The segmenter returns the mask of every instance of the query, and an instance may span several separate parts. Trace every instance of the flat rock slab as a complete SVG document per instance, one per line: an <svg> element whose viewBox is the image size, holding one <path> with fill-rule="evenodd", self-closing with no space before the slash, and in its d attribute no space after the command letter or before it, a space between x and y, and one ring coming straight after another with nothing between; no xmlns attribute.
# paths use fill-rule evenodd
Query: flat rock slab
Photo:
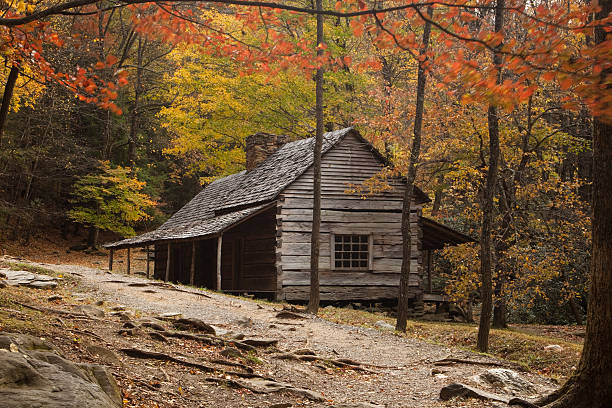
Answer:
<svg viewBox="0 0 612 408"><path fill-rule="evenodd" d="M58 282L57 278L45 275L37 274L22 270L16 271L6 269L2 269L1 272L6 276L5 281L9 286L23 286L44 289L52 289L57 287Z"/></svg>
<svg viewBox="0 0 612 408"><path fill-rule="evenodd" d="M0 399L3 408L29 408L33 407L68 408L94 407L99 408L114 408L123 406L120 391L114 379L106 367L92 364L77 364L63 358L51 350L51 347L35 337L18 334L8 333L0 336Z"/></svg>
<svg viewBox="0 0 612 408"><path fill-rule="evenodd" d="M242 340L242 343L250 345L256 347L267 347L272 346L277 344L279 340L278 339L258 338L248 338L250 339L246 339Z"/></svg>
<svg viewBox="0 0 612 408"><path fill-rule="evenodd" d="M473 398L482 400L486 400L502 402L507 404L509 402L509 398L488 392L459 383L453 383L442 388L440 392L440 399L446 401L456 397L463 398Z"/></svg>

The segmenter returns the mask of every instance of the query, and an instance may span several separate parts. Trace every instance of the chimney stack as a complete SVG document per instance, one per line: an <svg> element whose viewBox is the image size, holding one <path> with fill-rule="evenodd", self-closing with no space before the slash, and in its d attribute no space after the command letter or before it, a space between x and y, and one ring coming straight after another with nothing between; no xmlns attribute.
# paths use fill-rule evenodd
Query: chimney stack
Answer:
<svg viewBox="0 0 612 408"><path fill-rule="evenodd" d="M257 133L246 137L246 168L247 172L251 171L267 159L272 154L289 141L289 137L285 135L277 135L266 133Z"/></svg>

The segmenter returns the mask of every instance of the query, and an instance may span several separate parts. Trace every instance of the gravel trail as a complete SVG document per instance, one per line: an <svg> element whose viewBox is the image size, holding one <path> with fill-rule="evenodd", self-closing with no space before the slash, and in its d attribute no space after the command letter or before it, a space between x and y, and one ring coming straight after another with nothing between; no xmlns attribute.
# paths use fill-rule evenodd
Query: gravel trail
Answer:
<svg viewBox="0 0 612 408"><path fill-rule="evenodd" d="M484 358L476 354L399 336L390 332L333 323L317 317L298 320L279 319L274 316L283 306L265 304L215 293L207 292L176 284L181 291L154 285L155 281L134 275L112 274L102 270L70 265L36 264L64 274L73 274L82 281L76 295L119 304L147 314L180 313L184 316L199 318L220 329L242 333L247 336L279 339L278 348L282 350L311 349L319 355L337 358L348 358L366 365L374 374L347 372L342 375L326 375L306 363L297 363L289 370L286 364L277 366L274 376L295 385L320 392L335 403L355 404L362 403L379 404L386 407L447 407L462 406L495 407L496 403L473 401L442 402L439 398L440 388L453 382L472 383L469 378L486 370L480 366L459 364L448 367L436 367L431 363L449 356L470 359ZM523 377L536 384L540 393L551 385L543 378L527 373L520 373ZM330 406L330 402L310 406ZM431 375L434 368L438 369L437 375Z"/></svg>

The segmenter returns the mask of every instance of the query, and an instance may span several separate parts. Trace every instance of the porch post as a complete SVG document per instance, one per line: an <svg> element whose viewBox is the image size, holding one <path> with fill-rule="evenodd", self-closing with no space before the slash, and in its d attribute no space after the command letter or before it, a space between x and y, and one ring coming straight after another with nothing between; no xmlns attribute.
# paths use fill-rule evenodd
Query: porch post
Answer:
<svg viewBox="0 0 612 408"><path fill-rule="evenodd" d="M192 241L192 247L190 271L190 285L194 285L195 275L195 271L196 251L196 241Z"/></svg>
<svg viewBox="0 0 612 408"><path fill-rule="evenodd" d="M148 244L146 247L146 276L149 280L150 276L150 261L149 263L150 255L150 248Z"/></svg>
<svg viewBox="0 0 612 408"><path fill-rule="evenodd" d="M166 266L165 277L164 281L167 282L169 279L170 272L171 254L171 245L169 241L167 244L167 253Z"/></svg>
<svg viewBox="0 0 612 408"><path fill-rule="evenodd" d="M131 274L131 249L129 246L127 249L127 273L128 275Z"/></svg>
<svg viewBox="0 0 612 408"><path fill-rule="evenodd" d="M221 264L222 242L222 235L221 233L218 237L217 248L217 255L216 286L217 291L221 291Z"/></svg>
<svg viewBox="0 0 612 408"><path fill-rule="evenodd" d="M110 248L109 257L109 271L112 271L113 269L113 264L114 248Z"/></svg>

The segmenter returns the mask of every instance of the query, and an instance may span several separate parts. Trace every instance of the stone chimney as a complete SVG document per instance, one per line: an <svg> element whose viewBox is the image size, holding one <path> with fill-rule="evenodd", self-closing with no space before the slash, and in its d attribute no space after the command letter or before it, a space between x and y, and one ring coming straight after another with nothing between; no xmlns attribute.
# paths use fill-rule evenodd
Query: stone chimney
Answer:
<svg viewBox="0 0 612 408"><path fill-rule="evenodd" d="M246 168L247 172L251 171L267 159L272 154L289 141L289 137L285 135L277 135L265 133L257 133L246 137Z"/></svg>

